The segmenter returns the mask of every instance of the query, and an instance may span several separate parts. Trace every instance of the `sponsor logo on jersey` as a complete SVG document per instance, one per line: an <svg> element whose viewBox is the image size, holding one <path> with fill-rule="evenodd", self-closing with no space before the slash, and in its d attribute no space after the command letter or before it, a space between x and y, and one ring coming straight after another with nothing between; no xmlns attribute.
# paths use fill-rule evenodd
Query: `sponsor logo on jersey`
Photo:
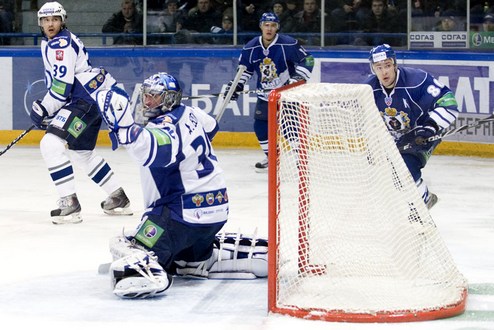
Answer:
<svg viewBox="0 0 494 330"><path fill-rule="evenodd" d="M142 243L149 248L153 247L164 232L163 228L162 228L150 220L148 218L144 223L139 229L135 237L138 241Z"/></svg>
<svg viewBox="0 0 494 330"><path fill-rule="evenodd" d="M55 79L52 83L50 90L57 94L64 96L66 95L67 88L67 84L61 81Z"/></svg>
<svg viewBox="0 0 494 330"><path fill-rule="evenodd" d="M59 61L63 61L64 57L64 51L62 50L57 50L56 53L56 60Z"/></svg>
<svg viewBox="0 0 494 330"><path fill-rule="evenodd" d="M76 117L72 120L72 121L68 128L68 132L73 136L76 138L85 130L86 126L87 126L85 122L83 122L80 118Z"/></svg>
<svg viewBox="0 0 494 330"><path fill-rule="evenodd" d="M61 36L59 37L58 37L49 42L49 47L54 49L57 48L64 48L68 45L68 41L66 38L66 37Z"/></svg>
<svg viewBox="0 0 494 330"><path fill-rule="evenodd" d="M147 129L156 139L158 146L168 145L171 144L171 139L169 135L162 130L158 128L147 128Z"/></svg>

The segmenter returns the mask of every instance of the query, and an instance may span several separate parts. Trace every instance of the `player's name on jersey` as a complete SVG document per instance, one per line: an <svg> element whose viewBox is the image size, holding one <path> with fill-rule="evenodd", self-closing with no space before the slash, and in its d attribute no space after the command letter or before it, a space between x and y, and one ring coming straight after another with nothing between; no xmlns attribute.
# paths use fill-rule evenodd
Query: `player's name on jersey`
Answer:
<svg viewBox="0 0 494 330"><path fill-rule="evenodd" d="M468 48L468 37L467 32L457 31L453 32L410 32L410 48L446 48L450 49L457 48Z"/></svg>

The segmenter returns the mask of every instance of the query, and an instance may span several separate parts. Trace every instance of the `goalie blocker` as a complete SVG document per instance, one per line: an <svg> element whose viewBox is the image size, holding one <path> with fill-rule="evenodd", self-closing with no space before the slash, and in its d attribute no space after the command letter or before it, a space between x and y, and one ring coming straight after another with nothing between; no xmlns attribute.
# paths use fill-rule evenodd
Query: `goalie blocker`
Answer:
<svg viewBox="0 0 494 330"><path fill-rule="evenodd" d="M110 243L110 251L114 260L110 267L110 273L114 294L122 298L150 298L164 295L166 290L172 285L173 279L172 275L179 276L187 276L205 279L253 279L267 277L268 268L267 261L268 244L266 239L257 238L255 234L251 237L236 233L221 233L216 236L213 252L209 259L198 262L175 261L171 269L164 270L154 253L122 235L112 239Z"/></svg>

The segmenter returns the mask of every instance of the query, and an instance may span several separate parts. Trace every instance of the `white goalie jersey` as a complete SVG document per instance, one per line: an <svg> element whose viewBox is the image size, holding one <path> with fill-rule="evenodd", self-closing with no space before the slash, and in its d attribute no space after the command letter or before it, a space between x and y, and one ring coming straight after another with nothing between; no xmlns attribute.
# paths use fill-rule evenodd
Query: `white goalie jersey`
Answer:
<svg viewBox="0 0 494 330"><path fill-rule="evenodd" d="M217 121L198 108L182 105L150 121L135 142L125 146L129 153L141 166L141 181L143 186L144 200L147 213L160 214L164 205L170 209L174 220L194 225L226 222L228 215L228 197L225 180L210 141L218 129Z"/></svg>

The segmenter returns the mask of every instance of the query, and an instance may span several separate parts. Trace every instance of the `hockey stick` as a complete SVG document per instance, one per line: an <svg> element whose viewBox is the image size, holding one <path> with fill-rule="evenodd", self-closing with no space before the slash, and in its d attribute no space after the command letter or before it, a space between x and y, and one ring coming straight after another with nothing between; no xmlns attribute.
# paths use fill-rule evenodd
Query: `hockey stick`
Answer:
<svg viewBox="0 0 494 330"><path fill-rule="evenodd" d="M448 136L453 135L459 132L473 128L478 127L489 122L494 121L494 114L489 116L481 119L471 124L463 125L459 127L430 137L426 139L417 138L416 144L420 145L429 142L433 142ZM412 145L412 143L409 143L399 148L400 152L401 151L409 149Z"/></svg>
<svg viewBox="0 0 494 330"><path fill-rule="evenodd" d="M27 134L33 129L35 128L35 125L33 125L31 126L23 132L9 144L7 146L4 150L0 151L0 156L2 155L18 142Z"/></svg>
<svg viewBox="0 0 494 330"><path fill-rule="evenodd" d="M433 136L427 139L427 142L432 142L443 138L457 133L468 129L478 127L484 124L489 122L494 121L494 114L487 117L481 119L471 124L461 126L455 129L444 132L444 133Z"/></svg>
<svg viewBox="0 0 494 330"><path fill-rule="evenodd" d="M234 92L243 73L246 69L246 66L242 65L239 65L238 68L236 75L225 98L221 108L216 117L216 121L219 122Z"/></svg>
<svg viewBox="0 0 494 330"><path fill-rule="evenodd" d="M183 95L182 100L190 100L207 98L211 98L218 97L223 95L223 93L217 93L213 94L207 94L195 96L184 96ZM269 90L264 90L259 89L255 90L246 90L238 92L236 93L241 94L245 94L262 93L271 91Z"/></svg>
<svg viewBox="0 0 494 330"><path fill-rule="evenodd" d="M111 263L103 263L99 265L98 270L98 274L105 274L109 273L109 268L110 270Z"/></svg>

